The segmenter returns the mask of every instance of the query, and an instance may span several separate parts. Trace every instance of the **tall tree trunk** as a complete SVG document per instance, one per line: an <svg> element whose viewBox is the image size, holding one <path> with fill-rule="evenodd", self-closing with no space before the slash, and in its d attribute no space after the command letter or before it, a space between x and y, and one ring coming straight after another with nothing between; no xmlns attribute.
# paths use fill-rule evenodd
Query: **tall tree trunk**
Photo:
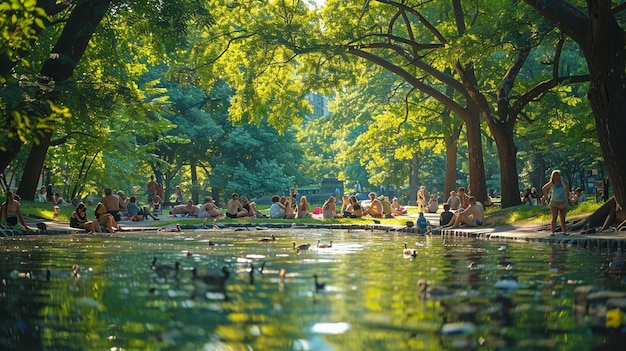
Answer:
<svg viewBox="0 0 626 351"><path fill-rule="evenodd" d="M620 222L626 219L626 161L626 107L625 47L624 32L611 13L611 1L605 0L588 0L588 5L591 22L591 29L585 41L580 43L586 58L591 77L591 81L588 97L593 111L600 144L616 201L616 220Z"/></svg>
<svg viewBox="0 0 626 351"><path fill-rule="evenodd" d="M446 201L449 196L450 191L455 190L456 192L457 155L458 149L457 143L458 137L450 136L445 136L445 147L446 159L445 174L443 194L444 201Z"/></svg>
<svg viewBox="0 0 626 351"><path fill-rule="evenodd" d="M192 182L191 193L192 198L195 204L199 204L199 190L198 192L199 186L197 172L197 165L195 161L192 161L190 165L191 179Z"/></svg>
<svg viewBox="0 0 626 351"><path fill-rule="evenodd" d="M43 80L52 82L56 85L70 78L83 55L93 34L109 7L111 0L86 0L78 2L68 19L66 24L50 55L45 60L41 69L41 76ZM33 199L41 172L50 143L52 131L46 131L39 143L34 145L28 159L18 193L26 199ZM45 101L53 101L57 99L54 92L50 94L43 94L40 99L41 105L47 105ZM11 156L11 160L15 158L16 154Z"/></svg>
<svg viewBox="0 0 626 351"><path fill-rule="evenodd" d="M46 132L38 144L33 145L26 163L25 170L18 188L17 192L23 199L33 201L35 195L43 168L48 149L50 145L51 137L51 132Z"/></svg>
<svg viewBox="0 0 626 351"><path fill-rule="evenodd" d="M470 170L470 175L469 194L474 197L483 204L487 204L487 194L486 179L484 167L484 163L481 134L481 120L479 112L476 108L472 108L473 113L470 114L469 118L464 119L467 133L468 151L468 155Z"/></svg>
<svg viewBox="0 0 626 351"><path fill-rule="evenodd" d="M497 123L495 120L489 123L492 134L495 140L498 153L501 177L501 206L504 208L519 205L521 201L519 194L519 182L517 164L517 148L514 143L514 136L513 129L515 116L508 116L508 118L501 117L500 119L508 122ZM498 113L505 113L507 112L499 110Z"/></svg>
<svg viewBox="0 0 626 351"><path fill-rule="evenodd" d="M588 98L593 111L596 128L608 175L613 188L615 200L615 218L617 223L626 220L626 211L624 207L626 200L626 134L626 104L625 47L624 32L615 18L610 0L587 0L587 14L568 1L536 0L524 0L579 44L586 59L591 78Z"/></svg>

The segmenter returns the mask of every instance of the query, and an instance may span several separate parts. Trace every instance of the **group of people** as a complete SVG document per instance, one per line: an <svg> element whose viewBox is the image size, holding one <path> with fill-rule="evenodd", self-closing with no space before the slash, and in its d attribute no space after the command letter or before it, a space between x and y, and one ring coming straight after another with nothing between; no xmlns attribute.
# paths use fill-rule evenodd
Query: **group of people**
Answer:
<svg viewBox="0 0 626 351"><path fill-rule="evenodd" d="M70 219L70 227L85 229L89 232L101 232L103 228L110 233L114 233L117 230L121 230L118 222L125 218L131 219L135 221L139 221L151 218L155 220L160 220L151 210L152 205L143 207L138 204L136 197L127 197L123 191L119 191L114 195L111 188L105 188L102 200L97 203L94 210L94 220L88 220L86 213L87 211L86 206L82 201L78 204Z"/></svg>
<svg viewBox="0 0 626 351"><path fill-rule="evenodd" d="M64 204L64 200L62 196L58 192L54 192L52 184L48 184L47 186L41 186L39 191L37 194L37 201L43 203L47 203L55 205L59 205Z"/></svg>
<svg viewBox="0 0 626 351"><path fill-rule="evenodd" d="M326 219L333 218L357 218L368 215L375 218L390 218L406 214L407 210L399 204L398 198L394 198L390 203L388 196L381 195L377 197L373 191L368 194L367 206L360 203L355 195L344 194L342 198L342 205L338 211L335 196L330 196L325 202L322 207L322 218Z"/></svg>
<svg viewBox="0 0 626 351"><path fill-rule="evenodd" d="M440 215L440 226L452 229L456 228L463 224L471 226L480 226L484 225L484 207L475 197L468 195L464 187L459 187L457 191L452 190L448 199L443 205L443 211ZM419 226L419 219L418 221L418 228Z"/></svg>

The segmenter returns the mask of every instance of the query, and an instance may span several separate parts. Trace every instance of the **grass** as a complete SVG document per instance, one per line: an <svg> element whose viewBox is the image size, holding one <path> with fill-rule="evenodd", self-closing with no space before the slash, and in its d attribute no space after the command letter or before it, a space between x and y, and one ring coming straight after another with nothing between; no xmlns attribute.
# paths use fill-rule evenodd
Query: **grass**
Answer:
<svg viewBox="0 0 626 351"><path fill-rule="evenodd" d="M550 208L546 206L529 206L521 205L503 209L498 206L487 207L485 215L490 225L512 224L516 222L525 222L538 223L551 220ZM60 206L58 216L54 216L54 207L49 204L22 200L21 205L23 215L33 218L69 222L74 206ZM568 207L567 217L578 216L593 212L604 204L593 201L587 201L579 205ZM333 224L372 224L374 220L370 217L362 218L339 218L324 220L324 223ZM286 223L307 224L320 223L320 219L306 218L304 219L272 219L271 223ZM227 218L218 220L222 223L257 223L268 222L268 219L234 219ZM378 220L384 225L393 225L402 226L406 225L407 218L384 218ZM162 216L159 222L148 221L145 225L170 225L180 221L180 218L170 218ZM195 219L191 218L183 220L189 224L197 224L202 223L204 219ZM417 207L407 207L408 213L415 216L419 211ZM92 219L94 206L88 206L88 217ZM259 206L259 210L267 214L270 206Z"/></svg>
<svg viewBox="0 0 626 351"><path fill-rule="evenodd" d="M506 224L512 224L516 222L522 222L539 223L551 220L551 213L548 206L533 206L521 205L503 209L498 206L492 206L487 208L485 212L486 219L491 219L490 223L493 225ZM576 216L592 213L604 204L600 202L591 201L587 201L583 203L575 206L569 206L567 212L567 217Z"/></svg>

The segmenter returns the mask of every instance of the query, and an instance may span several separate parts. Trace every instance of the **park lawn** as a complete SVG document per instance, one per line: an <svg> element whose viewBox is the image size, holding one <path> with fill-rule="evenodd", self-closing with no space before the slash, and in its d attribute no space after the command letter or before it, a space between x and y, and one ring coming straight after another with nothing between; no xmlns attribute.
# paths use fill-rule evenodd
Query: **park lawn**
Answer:
<svg viewBox="0 0 626 351"><path fill-rule="evenodd" d="M545 206L529 206L521 205L503 209L498 206L491 206L486 208L485 216L490 225L496 225L513 224L517 222L538 223L549 221L551 217L549 208ZM68 222L74 210L74 206L60 206L60 211L55 219L53 205L23 200L21 202L23 216L32 218ZM320 219L309 218L303 219L240 219L223 218L217 221L221 223L241 223L245 224L276 223L295 223L299 225L321 223ZM568 207L567 216L579 216L593 212L602 206L602 202L587 201L582 204ZM183 219L161 215L161 221L145 221L145 225L158 226L164 226L183 221L189 224L201 224L204 219L188 218ZM353 224L358 225L373 224L373 218L369 217L361 218L337 218L322 221L329 224ZM400 226L405 226L408 220L414 220L414 218L400 217L398 218L386 218L376 219L381 225ZM415 215L419 212L417 207L407 207L409 215ZM267 214L270 206L259 206L259 210ZM88 217L93 217L93 206L88 206Z"/></svg>

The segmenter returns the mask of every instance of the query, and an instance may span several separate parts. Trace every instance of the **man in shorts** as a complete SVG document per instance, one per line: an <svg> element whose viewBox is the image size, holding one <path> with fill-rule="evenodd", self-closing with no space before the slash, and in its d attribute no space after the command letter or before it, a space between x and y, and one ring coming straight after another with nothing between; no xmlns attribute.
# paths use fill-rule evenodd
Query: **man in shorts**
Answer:
<svg viewBox="0 0 626 351"><path fill-rule="evenodd" d="M463 210L457 212L454 217L454 223L451 228L453 229L458 227L460 224L464 224L476 227L484 225L484 210L482 204L476 200L473 196L469 196L469 202L470 206Z"/></svg>

